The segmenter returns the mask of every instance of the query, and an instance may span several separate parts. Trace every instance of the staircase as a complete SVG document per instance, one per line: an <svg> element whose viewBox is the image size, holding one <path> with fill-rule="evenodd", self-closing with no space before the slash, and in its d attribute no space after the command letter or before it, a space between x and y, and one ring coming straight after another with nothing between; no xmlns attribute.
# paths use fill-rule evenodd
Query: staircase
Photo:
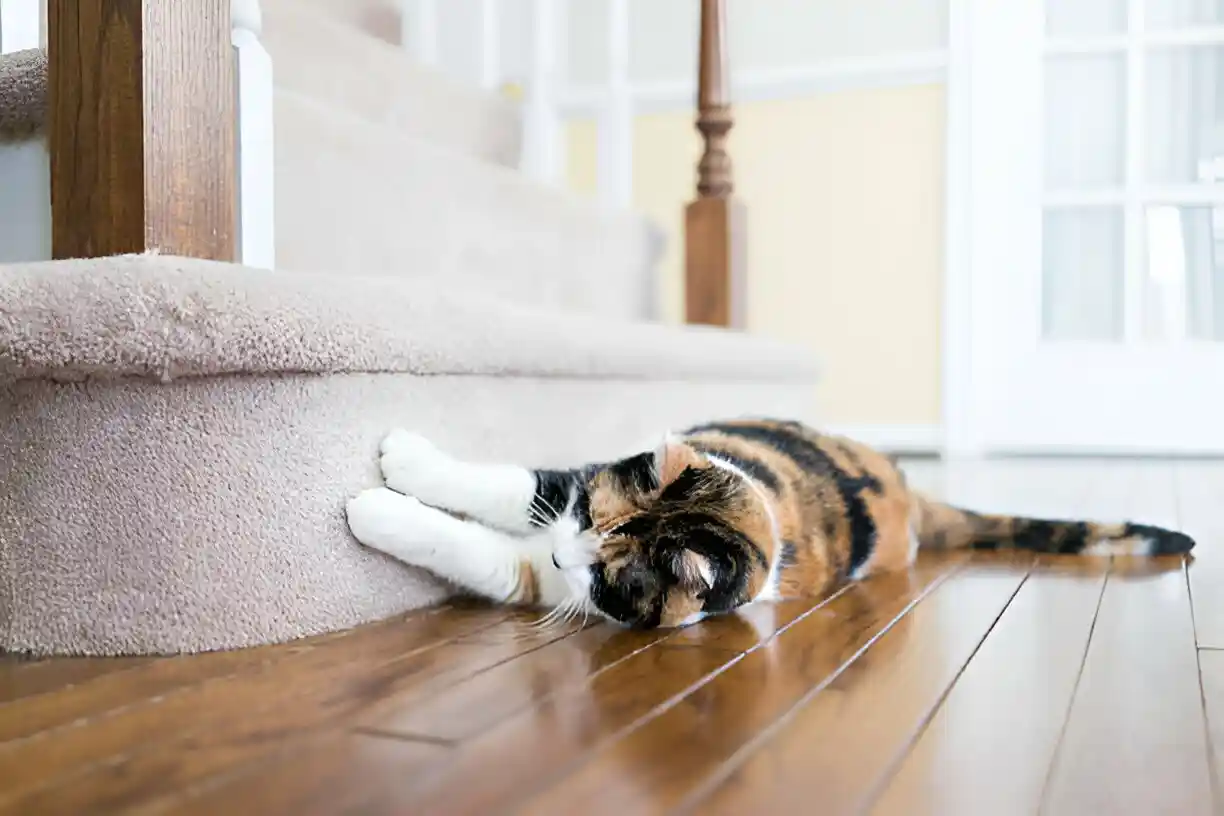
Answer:
<svg viewBox="0 0 1224 816"><path fill-rule="evenodd" d="M669 428L718 416L761 413L807 418L815 375L811 360L790 347L715 326L662 326L654 303L661 230L634 212L614 212L521 174L522 116L516 103L427 71L368 27L374 3L343 4L324 0L263 0L262 19L235 4L232 20L271 57L273 81L263 89L245 87L240 56L236 112L222 93L214 103L234 124L232 134L210 117L180 137L165 131L203 108L147 89L180 87L214 71L223 88L235 66L193 64L189 73L156 38L176 35L154 0L49 0L48 46L0 55L0 467L0 649L45 654L154 654L249 646L341 629L441 600L451 589L354 544L342 518L345 499L375 481L378 440L393 426L418 428L458 454L544 465L570 464L639 450ZM716 80L705 92L703 197L689 211L690 311L728 316L737 211L722 143L730 117ZM144 119L124 120L112 77L69 84L82 50L123 77L116 19L94 19L96 40L72 40L87 15L103 7L130 9L143 47ZM230 29L229 0L184 0L169 17L218 35ZM262 241L275 263L235 262ZM721 42L716 2L702 41ZM208 36L196 36L197 60L206 60ZM72 118L80 110L102 111L88 122ZM262 177L275 200L259 201Z"/></svg>

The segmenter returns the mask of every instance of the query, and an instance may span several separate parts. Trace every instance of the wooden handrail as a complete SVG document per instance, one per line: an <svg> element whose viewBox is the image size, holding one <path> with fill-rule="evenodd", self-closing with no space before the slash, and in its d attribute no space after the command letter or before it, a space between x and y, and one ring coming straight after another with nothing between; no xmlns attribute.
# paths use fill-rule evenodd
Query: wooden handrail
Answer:
<svg viewBox="0 0 1224 816"><path fill-rule="evenodd" d="M48 0L49 119L48 134L51 173L52 251L54 258L93 257L154 250L175 254L229 261L235 259L236 155L233 57L231 49L230 0Z"/></svg>
<svg viewBox="0 0 1224 816"><path fill-rule="evenodd" d="M744 325L744 292L746 215L742 202L735 198L731 160L727 148L728 135L734 124L729 97L726 0L701 0L699 68L696 127L702 137L703 151L697 166L697 199L686 207L685 230L686 256L686 321L690 323L737 327Z"/></svg>

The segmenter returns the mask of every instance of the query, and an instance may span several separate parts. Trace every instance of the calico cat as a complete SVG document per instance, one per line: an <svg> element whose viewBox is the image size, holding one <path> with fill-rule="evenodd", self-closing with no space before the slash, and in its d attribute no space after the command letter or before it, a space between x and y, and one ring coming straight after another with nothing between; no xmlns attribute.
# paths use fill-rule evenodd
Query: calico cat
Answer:
<svg viewBox="0 0 1224 816"><path fill-rule="evenodd" d="M452 458L418 435L396 430L381 445L381 465L386 486L361 493L347 504L348 525L358 541L494 601L595 613L622 624L643 628L681 626L752 602L823 594L840 581L910 566L919 548L1015 548L1043 553L1164 555L1189 553L1195 542L1181 533L1141 524L1103 524L981 515L934 502L910 491L894 461L868 447L787 421L741 420L704 425L667 438L657 449L614 462L566 470L533 470L513 465L468 463Z"/></svg>

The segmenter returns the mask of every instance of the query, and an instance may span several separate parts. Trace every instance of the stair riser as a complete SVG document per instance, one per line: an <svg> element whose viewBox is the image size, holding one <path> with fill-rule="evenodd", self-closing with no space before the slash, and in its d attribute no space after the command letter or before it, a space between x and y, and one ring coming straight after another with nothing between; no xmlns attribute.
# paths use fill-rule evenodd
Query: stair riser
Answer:
<svg viewBox="0 0 1224 816"><path fill-rule="evenodd" d="M557 465L616 455L666 429L720 415L763 413L805 416L808 386L711 382L643 382L358 374L354 375L204 378L164 384L131 380L74 385L35 381L0 386L0 556L0 649L46 654L143 654L241 647L341 629L437 601L447 593L436 581L364 549L350 537L341 511L348 496L378 482L376 455L379 439L392 427L418 428L461 456Z"/></svg>

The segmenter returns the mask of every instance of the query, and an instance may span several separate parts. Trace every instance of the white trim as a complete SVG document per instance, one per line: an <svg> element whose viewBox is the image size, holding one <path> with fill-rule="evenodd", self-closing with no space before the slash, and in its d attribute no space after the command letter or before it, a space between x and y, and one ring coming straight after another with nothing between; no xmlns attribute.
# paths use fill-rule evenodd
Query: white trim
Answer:
<svg viewBox="0 0 1224 816"><path fill-rule="evenodd" d="M970 156L971 134L969 66L971 41L969 0L949 0L948 63L946 92L944 272L943 276L941 397L944 455L963 458L978 455L982 449L974 422L972 378L973 364L972 352L973 324L971 250L972 224Z"/></svg>
<svg viewBox="0 0 1224 816"><path fill-rule="evenodd" d="M1146 231L1144 227L1144 206L1138 196L1144 173L1147 90L1146 72L1147 56L1141 40L1146 29L1145 20L1146 0L1127 0L1127 25L1129 37L1126 53L1125 120L1125 178L1126 200L1124 213L1123 326L1125 342L1141 343L1145 318Z"/></svg>
<svg viewBox="0 0 1224 816"><path fill-rule="evenodd" d="M563 67L565 54L561 47L563 39L557 35L566 30L566 5L558 0L532 0L529 8L531 35L529 77L526 85L523 112L523 143L519 168L533 180L546 186L558 186L563 174L566 147L563 139L560 110L556 98L557 75Z"/></svg>
<svg viewBox="0 0 1224 816"><path fill-rule="evenodd" d="M597 197L602 205L611 210L629 208L632 202L633 160L633 130L634 112L632 83L630 77L630 8L628 0L611 0L608 5L607 40L609 65L607 89L603 104L597 115L596 159L597 163Z"/></svg>
<svg viewBox="0 0 1224 816"><path fill-rule="evenodd" d="M894 87L942 82L947 74L948 51L938 50L894 56L832 60L794 68L733 72L731 94L737 103L794 97L845 90L881 87ZM696 78L684 80L634 84L629 89L634 108L639 112L655 112L679 109L691 109L696 88ZM560 107L568 116L595 116L606 103L610 91L602 86L574 86L565 89L560 96Z"/></svg>
<svg viewBox="0 0 1224 816"><path fill-rule="evenodd" d="M479 13L480 19L480 85L486 90L495 90L501 82L502 75L501 56L501 22L498 0L481 0Z"/></svg>
<svg viewBox="0 0 1224 816"><path fill-rule="evenodd" d="M41 9L39 0L0 0L0 54L10 53L39 47L41 43Z"/></svg>
<svg viewBox="0 0 1224 816"><path fill-rule="evenodd" d="M944 450L944 435L939 424L870 424L840 425L836 424L823 427L823 431L829 434L843 436L870 446L884 453L901 454L938 454Z"/></svg>
<svg viewBox="0 0 1224 816"><path fill-rule="evenodd" d="M262 11L259 0L231 0L231 28L248 30L258 36L262 34Z"/></svg>
<svg viewBox="0 0 1224 816"><path fill-rule="evenodd" d="M1045 52L1047 56L1071 56L1126 52L1133 44L1141 49L1156 48L1170 48L1217 45L1224 44L1224 26L1216 25L1162 30L1140 31L1091 37L1051 38L1046 41Z"/></svg>
<svg viewBox="0 0 1224 816"><path fill-rule="evenodd" d="M1136 185L1129 195L1125 187L1090 189L1068 189L1047 191L1043 197L1043 206L1050 208L1069 208L1115 206L1124 206L1133 201L1144 205L1157 204L1192 206L1224 206L1224 183L1208 184L1164 185Z"/></svg>
<svg viewBox="0 0 1224 816"><path fill-rule="evenodd" d="M254 32L244 28L234 28L230 36L235 53L237 106L238 234L238 261L247 266L265 269L275 269L275 185L273 69L271 58Z"/></svg>
<svg viewBox="0 0 1224 816"><path fill-rule="evenodd" d="M424 66L437 68L441 62L438 9L437 0L401 0L401 45L405 48Z"/></svg>

